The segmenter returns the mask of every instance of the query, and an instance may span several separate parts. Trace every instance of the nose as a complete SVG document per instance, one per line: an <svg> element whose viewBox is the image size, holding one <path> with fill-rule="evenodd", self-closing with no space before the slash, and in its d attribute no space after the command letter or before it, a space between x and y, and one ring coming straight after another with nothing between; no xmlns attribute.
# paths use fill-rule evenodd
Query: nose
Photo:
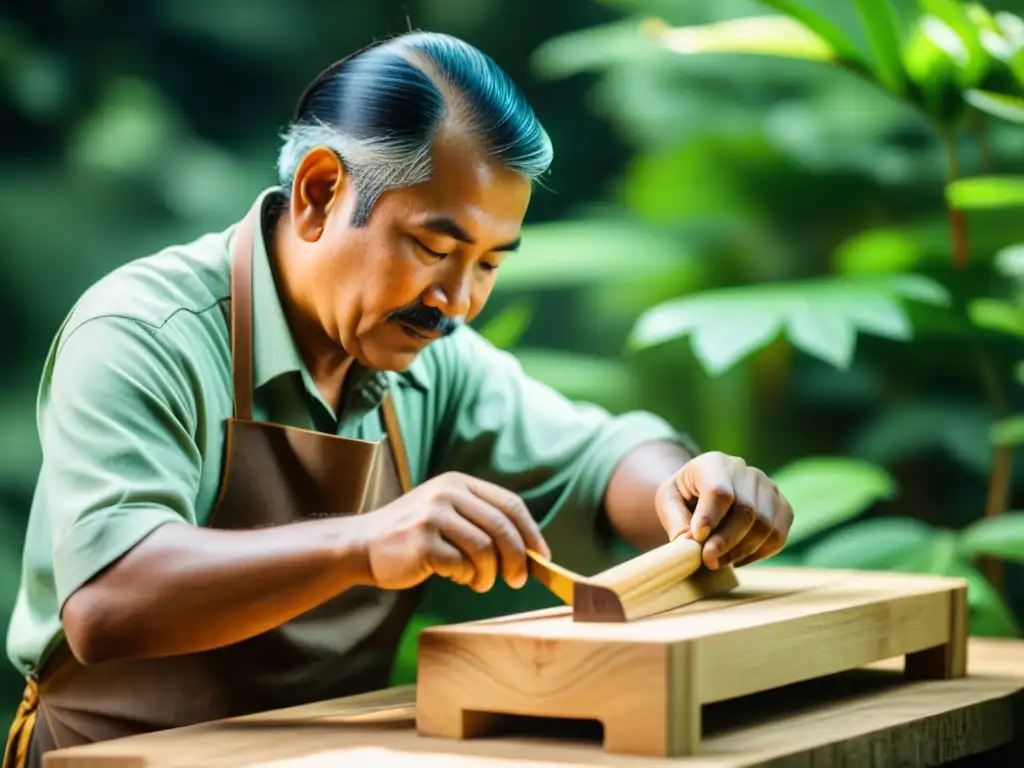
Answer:
<svg viewBox="0 0 1024 768"><path fill-rule="evenodd" d="M434 307L450 317L465 317L469 312L471 307L472 285L470 276L466 270L451 269L443 280L435 284L427 293L424 300L427 305Z"/></svg>

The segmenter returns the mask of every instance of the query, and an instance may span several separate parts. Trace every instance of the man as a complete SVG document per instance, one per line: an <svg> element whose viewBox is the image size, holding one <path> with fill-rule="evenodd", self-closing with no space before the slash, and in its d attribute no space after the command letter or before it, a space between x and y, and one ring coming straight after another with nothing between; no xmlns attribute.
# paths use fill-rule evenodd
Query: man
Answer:
<svg viewBox="0 0 1024 768"><path fill-rule="evenodd" d="M696 451L664 421L644 412L618 416L568 400L525 376L512 356L495 350L465 325L483 309L504 258L513 258L534 181L553 157L549 139L519 91L490 58L451 36L416 33L378 43L334 65L317 78L302 97L279 159L280 187L262 193L245 219L226 230L127 264L86 291L58 332L43 373L38 418L44 457L25 544L23 579L8 637L8 654L29 681L4 765L39 765L46 750L385 687L398 641L430 576L447 578L483 593L499 578L518 588L527 580L526 548L551 554L539 523L550 532L556 559L567 563L606 525L643 549L684 534L703 542L706 566L739 565L770 556L783 547L793 512L768 477L734 457Z"/></svg>

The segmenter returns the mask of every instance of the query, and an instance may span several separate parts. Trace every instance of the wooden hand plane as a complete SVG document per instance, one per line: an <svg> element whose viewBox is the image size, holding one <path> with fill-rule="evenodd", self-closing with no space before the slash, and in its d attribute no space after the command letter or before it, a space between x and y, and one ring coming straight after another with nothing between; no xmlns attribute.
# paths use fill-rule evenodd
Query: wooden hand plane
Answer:
<svg viewBox="0 0 1024 768"><path fill-rule="evenodd" d="M532 550L527 551L531 575L543 584L562 601L573 608L573 622L621 622L632 621L677 608L707 597L724 593L734 589L739 583L731 565L712 570L702 564L702 544L691 539L679 538L590 577L584 577L557 565Z"/></svg>

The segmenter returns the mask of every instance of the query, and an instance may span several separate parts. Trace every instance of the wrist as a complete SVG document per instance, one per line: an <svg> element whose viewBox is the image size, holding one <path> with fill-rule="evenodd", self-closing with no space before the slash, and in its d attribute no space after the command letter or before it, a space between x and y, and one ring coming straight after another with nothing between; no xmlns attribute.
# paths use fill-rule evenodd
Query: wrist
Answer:
<svg viewBox="0 0 1024 768"><path fill-rule="evenodd" d="M331 522L335 524L325 538L331 554L331 561L335 565L340 579L349 586L377 586L370 562L370 549L371 537L369 533L370 513L333 518Z"/></svg>

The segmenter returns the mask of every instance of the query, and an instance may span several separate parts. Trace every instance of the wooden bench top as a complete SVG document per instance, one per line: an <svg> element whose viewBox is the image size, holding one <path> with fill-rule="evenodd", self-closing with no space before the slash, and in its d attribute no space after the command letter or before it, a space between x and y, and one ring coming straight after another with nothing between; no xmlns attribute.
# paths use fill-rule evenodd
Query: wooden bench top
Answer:
<svg viewBox="0 0 1024 768"><path fill-rule="evenodd" d="M933 765L1009 744L1013 738L1013 699L1024 686L1024 641L971 638L968 645L968 677L952 680L909 682L901 674L903 658L703 708L704 735L698 757L642 760L644 766L696 766L712 768L769 765L869 765L879 756L899 765ZM414 687L406 687L53 752L45 757L46 768L185 768L317 768L321 766L466 767L497 768L514 765L535 767L637 765L637 758L605 754L594 725L557 723L553 736L551 723L525 723L516 736L458 742L418 737L413 724Z"/></svg>

